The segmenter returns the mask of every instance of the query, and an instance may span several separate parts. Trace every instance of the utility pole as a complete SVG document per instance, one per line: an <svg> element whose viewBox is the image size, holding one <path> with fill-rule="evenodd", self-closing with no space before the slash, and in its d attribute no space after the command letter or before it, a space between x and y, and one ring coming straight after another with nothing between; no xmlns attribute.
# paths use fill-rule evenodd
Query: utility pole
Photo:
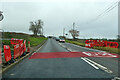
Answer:
<svg viewBox="0 0 120 80"><path fill-rule="evenodd" d="M42 37L43 35L43 26L42 28Z"/></svg>
<svg viewBox="0 0 120 80"><path fill-rule="evenodd" d="M73 22L73 39L75 39L75 33L74 35L75 29L75 22Z"/></svg>
<svg viewBox="0 0 120 80"><path fill-rule="evenodd" d="M73 22L73 31L75 28L75 22Z"/></svg>
<svg viewBox="0 0 120 80"><path fill-rule="evenodd" d="M65 28L63 28L63 37L65 33Z"/></svg>

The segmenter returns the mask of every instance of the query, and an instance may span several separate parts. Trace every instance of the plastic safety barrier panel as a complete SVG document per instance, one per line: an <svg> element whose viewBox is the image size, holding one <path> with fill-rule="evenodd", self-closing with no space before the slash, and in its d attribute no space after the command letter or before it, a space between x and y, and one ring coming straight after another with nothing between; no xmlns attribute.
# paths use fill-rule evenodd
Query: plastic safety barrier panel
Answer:
<svg viewBox="0 0 120 80"><path fill-rule="evenodd" d="M20 43L20 57L24 52L24 48L23 43Z"/></svg>
<svg viewBox="0 0 120 80"><path fill-rule="evenodd" d="M112 42L101 40L86 40L85 43L85 47L91 48L92 47L96 46L109 47L114 48L118 48L119 45L118 42Z"/></svg>
<svg viewBox="0 0 120 80"><path fill-rule="evenodd" d="M26 51L26 40L24 40L24 46L23 44L24 50L25 53Z"/></svg>
<svg viewBox="0 0 120 80"><path fill-rule="evenodd" d="M20 56L20 48L19 44L16 44L14 47L14 59L15 59Z"/></svg>
<svg viewBox="0 0 120 80"><path fill-rule="evenodd" d="M11 53L10 46L8 45L4 45L4 53L5 57L4 55L5 59L6 63L7 62L11 60L12 56L11 58Z"/></svg>
<svg viewBox="0 0 120 80"><path fill-rule="evenodd" d="M11 38L10 43L11 41L11 44L15 45L21 43L23 43L23 41L24 40L20 39Z"/></svg>
<svg viewBox="0 0 120 80"><path fill-rule="evenodd" d="M28 45L27 52L30 52L30 41L28 41Z"/></svg>

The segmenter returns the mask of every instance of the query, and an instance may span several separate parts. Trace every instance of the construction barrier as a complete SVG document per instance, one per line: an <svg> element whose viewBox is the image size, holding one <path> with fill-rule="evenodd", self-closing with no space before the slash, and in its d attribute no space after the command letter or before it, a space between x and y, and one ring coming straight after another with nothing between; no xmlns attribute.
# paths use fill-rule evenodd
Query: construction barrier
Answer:
<svg viewBox="0 0 120 80"><path fill-rule="evenodd" d="M20 48L19 44L15 44L17 45L14 45L14 59L15 59L20 56Z"/></svg>
<svg viewBox="0 0 120 80"><path fill-rule="evenodd" d="M30 41L28 41L28 48L26 48L26 40L20 39L11 38L10 43L11 44L14 46L12 50L12 52L9 45L5 45L2 47L4 47L3 51L2 55L3 53L2 58L2 62L5 63L10 61L10 63L16 61L13 59L17 59L15 58L26 55L26 51L29 52L30 52Z"/></svg>
<svg viewBox="0 0 120 80"><path fill-rule="evenodd" d="M4 54L5 60L6 62L10 61L12 57L11 54L10 46L8 45L4 45Z"/></svg>
<svg viewBox="0 0 120 80"><path fill-rule="evenodd" d="M20 57L24 52L23 40L21 41L20 41L19 45L20 43Z"/></svg>
<svg viewBox="0 0 120 80"><path fill-rule="evenodd" d="M24 49L23 49L25 53L26 51L26 40L24 40L24 46L23 44Z"/></svg>
<svg viewBox="0 0 120 80"><path fill-rule="evenodd" d="M27 52L30 52L30 41L28 41L28 45Z"/></svg>
<svg viewBox="0 0 120 80"><path fill-rule="evenodd" d="M92 47L96 46L109 47L114 48L118 48L119 45L118 42L112 42L101 40L86 40L85 43L85 47L91 48Z"/></svg>

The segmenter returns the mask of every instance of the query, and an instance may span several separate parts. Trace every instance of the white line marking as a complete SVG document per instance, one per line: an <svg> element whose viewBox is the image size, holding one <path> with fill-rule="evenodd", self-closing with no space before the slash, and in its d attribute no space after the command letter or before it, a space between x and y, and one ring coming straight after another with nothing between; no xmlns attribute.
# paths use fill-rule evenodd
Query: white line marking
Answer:
<svg viewBox="0 0 120 80"><path fill-rule="evenodd" d="M16 74L10 74L12 76Z"/></svg>
<svg viewBox="0 0 120 80"><path fill-rule="evenodd" d="M101 65L87 58L80 58L92 66L96 69L100 69L99 68L103 70L108 73L114 73L112 71ZM75 46L87 49L88 49L90 48L83 47L76 45ZM73 52L73 50L72 50L69 48L68 48L65 46L67 49L68 50L71 52ZM92 49L89 50L91 50L103 52L106 52L104 51L96 50ZM68 44L70 44L69 42ZM72 45L74 45L73 43Z"/></svg>
<svg viewBox="0 0 120 80"><path fill-rule="evenodd" d="M31 54L34 55L36 53Z"/></svg>
<svg viewBox="0 0 120 80"><path fill-rule="evenodd" d="M93 64L88 61L84 58L80 58L89 64L96 69L100 69L97 67Z"/></svg>
<svg viewBox="0 0 120 80"><path fill-rule="evenodd" d="M91 60L87 58L84 58L96 65L100 66L102 68L107 69L107 68Z"/></svg>
<svg viewBox="0 0 120 80"><path fill-rule="evenodd" d="M87 60L97 66L103 70L108 73L114 73L112 71L105 67L91 60L87 58L84 58Z"/></svg>
<svg viewBox="0 0 120 80"><path fill-rule="evenodd" d="M42 46L38 48L35 52L32 53L33 56L34 54L34 53L38 52L38 51L43 45Z"/></svg>

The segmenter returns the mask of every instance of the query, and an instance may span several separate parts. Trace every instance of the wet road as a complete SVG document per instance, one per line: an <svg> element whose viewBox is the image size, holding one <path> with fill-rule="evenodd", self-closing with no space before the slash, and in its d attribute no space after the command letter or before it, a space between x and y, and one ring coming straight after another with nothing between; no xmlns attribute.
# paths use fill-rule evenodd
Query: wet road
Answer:
<svg viewBox="0 0 120 80"><path fill-rule="evenodd" d="M119 69L118 71L118 66L119 64L118 63L119 59L117 58L99 58L91 57L93 58L88 58L104 66L113 71L112 75L116 76L120 75L118 73ZM73 44L67 43L63 43L65 44L61 44L63 45L70 49L74 51L78 51L79 53L79 51L86 52L103 52L103 51L92 49L79 46Z"/></svg>
<svg viewBox="0 0 120 80"><path fill-rule="evenodd" d="M31 59L27 58L25 59L15 66L11 68L11 69L4 73L2 77L5 78L20 78L20 80L22 80L24 78L82 78L79 80L83 80L81 79L85 78L89 80L93 80L93 79L97 80L97 78L112 78L113 76L107 73L100 69L96 69L90 65L80 58L58 58L42 59ZM39 49L37 53L44 52L68 52L68 51L59 45L59 43L52 39L48 39L48 41ZM100 79L98 80L102 80L104 79ZM89 79L90 78L92 79Z"/></svg>

